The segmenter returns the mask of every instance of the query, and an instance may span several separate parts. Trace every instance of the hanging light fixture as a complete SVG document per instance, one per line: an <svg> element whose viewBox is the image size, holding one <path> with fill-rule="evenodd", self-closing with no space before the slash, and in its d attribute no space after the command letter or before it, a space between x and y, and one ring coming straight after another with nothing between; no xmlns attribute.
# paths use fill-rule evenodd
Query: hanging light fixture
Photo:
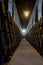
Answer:
<svg viewBox="0 0 43 65"><path fill-rule="evenodd" d="M30 13L31 12L27 10L25 11L24 12L25 17L29 17Z"/></svg>
<svg viewBox="0 0 43 65"><path fill-rule="evenodd" d="M30 13L30 12L27 8L28 8L27 3L28 5L27 1L28 0L26 0L26 10L24 12L25 17L29 17Z"/></svg>

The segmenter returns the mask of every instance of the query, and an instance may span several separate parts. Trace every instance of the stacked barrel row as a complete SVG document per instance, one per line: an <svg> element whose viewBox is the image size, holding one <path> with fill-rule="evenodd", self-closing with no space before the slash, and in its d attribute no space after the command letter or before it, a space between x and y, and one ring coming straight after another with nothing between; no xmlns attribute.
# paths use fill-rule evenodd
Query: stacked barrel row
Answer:
<svg viewBox="0 0 43 65"><path fill-rule="evenodd" d="M11 17L10 12L5 9L5 5L3 0L1 3L0 1L1 6L0 7L0 65L4 65L4 63L9 61L11 56L12 56L14 51L15 51L21 40L20 33L19 29L18 29L17 25L16 25L13 17Z"/></svg>
<svg viewBox="0 0 43 65"><path fill-rule="evenodd" d="M42 18L41 16L40 21L37 21L39 22L35 24L31 29L28 34L27 38L31 43L34 48L36 48L36 49L43 57L43 16Z"/></svg>

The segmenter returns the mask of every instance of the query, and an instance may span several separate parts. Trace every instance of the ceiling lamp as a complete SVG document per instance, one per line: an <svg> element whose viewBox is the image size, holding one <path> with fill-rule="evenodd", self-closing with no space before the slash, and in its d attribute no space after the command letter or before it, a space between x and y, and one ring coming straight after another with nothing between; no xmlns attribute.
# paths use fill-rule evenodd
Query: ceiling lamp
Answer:
<svg viewBox="0 0 43 65"><path fill-rule="evenodd" d="M24 11L24 13L25 17L29 17L30 13L30 11Z"/></svg>
<svg viewBox="0 0 43 65"><path fill-rule="evenodd" d="M25 5L26 3L26 8L24 12L24 15L27 19L29 17L30 13L30 11L28 9L28 0L26 0Z"/></svg>

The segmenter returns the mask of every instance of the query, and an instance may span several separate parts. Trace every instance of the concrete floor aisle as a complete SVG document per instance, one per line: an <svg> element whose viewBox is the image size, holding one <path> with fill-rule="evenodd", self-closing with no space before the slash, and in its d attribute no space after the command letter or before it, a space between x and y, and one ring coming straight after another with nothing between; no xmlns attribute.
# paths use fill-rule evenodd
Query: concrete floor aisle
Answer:
<svg viewBox="0 0 43 65"><path fill-rule="evenodd" d="M43 59L39 54L38 52L37 54L37 52L30 44L27 40L23 39L18 47L11 60L8 64L9 65L43 65Z"/></svg>

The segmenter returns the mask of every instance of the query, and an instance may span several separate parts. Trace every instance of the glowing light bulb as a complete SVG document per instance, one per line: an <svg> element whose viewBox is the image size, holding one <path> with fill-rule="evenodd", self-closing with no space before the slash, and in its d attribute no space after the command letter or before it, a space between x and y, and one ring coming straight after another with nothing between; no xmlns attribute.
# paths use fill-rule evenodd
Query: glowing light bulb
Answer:
<svg viewBox="0 0 43 65"><path fill-rule="evenodd" d="M25 18L26 16L27 18L30 14L30 11L24 11Z"/></svg>

